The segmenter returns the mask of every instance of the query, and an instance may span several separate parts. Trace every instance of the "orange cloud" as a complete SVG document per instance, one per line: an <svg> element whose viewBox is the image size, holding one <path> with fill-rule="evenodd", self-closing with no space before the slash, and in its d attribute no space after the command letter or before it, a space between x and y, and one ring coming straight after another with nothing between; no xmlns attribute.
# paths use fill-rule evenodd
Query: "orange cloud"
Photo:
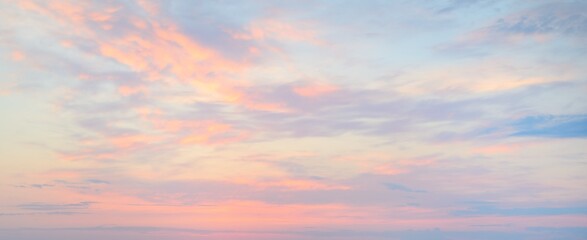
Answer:
<svg viewBox="0 0 587 240"><path fill-rule="evenodd" d="M20 5L23 9L36 12L52 18L66 27L77 30L73 33L80 37L90 39L98 45L99 54L104 57L109 58L133 70L146 76L148 80L154 81L159 80L189 85L200 92L228 103L239 105L255 110L284 112L289 110L280 104L263 102L243 90L247 87L245 79L234 78L248 69L249 63L241 61L236 61L226 58L220 53L214 49L203 45L181 31L177 25L161 17L155 22L145 21L141 15L130 12L122 17L114 18L114 14L122 10L122 6L109 6L100 11L93 10L92 3L73 4L68 2L58 1L37 2L37 1L23 1ZM101 23L103 29L110 29L118 21L130 22L135 28L128 29L123 33L115 35L101 32L89 23ZM147 1L139 1L139 5L149 14L159 14L158 6ZM129 95L137 91L123 86L119 90L122 95ZM63 39L67 46L72 47L76 43Z"/></svg>
<svg viewBox="0 0 587 240"><path fill-rule="evenodd" d="M59 15L62 20L66 20L76 25L81 25L86 19L86 13L85 8L88 5L84 3L80 4L73 4L69 2L63 1L50 1L47 3L49 9L54 12L55 15Z"/></svg>
<svg viewBox="0 0 587 240"><path fill-rule="evenodd" d="M251 23L246 31L242 32L232 32L232 37L236 39L247 40L259 40L276 39L288 41L307 42L317 45L321 45L325 43L317 37L316 31L311 30L309 26L302 27L274 19L267 19Z"/></svg>
<svg viewBox="0 0 587 240"><path fill-rule="evenodd" d="M229 80L228 75L233 75L246 69L247 64L227 60L211 49L204 47L178 31L172 25L163 27L158 24L152 24L153 31L150 36L146 37L136 34L130 34L124 37L101 43L100 50L102 55L113 59L129 67L135 71L147 74L151 80L167 79L168 72L176 77L180 83L186 83L209 94L219 97L225 102L237 104L253 109L266 111L285 112L290 111L281 104L261 102L243 91L244 86L238 86L236 82Z"/></svg>
<svg viewBox="0 0 587 240"><path fill-rule="evenodd" d="M139 0L135 2L149 14L152 15L158 15L160 12L160 7L155 1L145 0Z"/></svg>
<svg viewBox="0 0 587 240"><path fill-rule="evenodd" d="M107 8L102 11L98 12L94 12L90 14L89 18L92 20L96 22L107 22L109 21L114 17L111 15L117 12L122 8L120 7L109 7L111 8Z"/></svg>

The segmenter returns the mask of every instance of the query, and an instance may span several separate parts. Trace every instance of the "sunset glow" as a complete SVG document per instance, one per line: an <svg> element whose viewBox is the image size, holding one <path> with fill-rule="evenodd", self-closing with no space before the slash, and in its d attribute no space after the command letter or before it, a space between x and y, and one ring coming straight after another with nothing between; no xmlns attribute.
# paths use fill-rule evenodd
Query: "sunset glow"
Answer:
<svg viewBox="0 0 587 240"><path fill-rule="evenodd" d="M471 0L261 1L119 0L0 0L0 240L263 240L324 240L535 239L587 239L587 1L571 0Z"/></svg>

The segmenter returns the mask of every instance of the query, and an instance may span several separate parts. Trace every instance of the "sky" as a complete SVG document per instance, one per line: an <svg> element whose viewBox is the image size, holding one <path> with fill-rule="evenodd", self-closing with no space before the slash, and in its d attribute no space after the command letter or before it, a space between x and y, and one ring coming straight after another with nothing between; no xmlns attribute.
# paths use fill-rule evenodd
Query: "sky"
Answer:
<svg viewBox="0 0 587 240"><path fill-rule="evenodd" d="M214 240L351 240L587 239L587 1L545 0L381 0L353 1L179 0L76 1L58 0L0 0L0 240L184 240L191 239Z"/></svg>

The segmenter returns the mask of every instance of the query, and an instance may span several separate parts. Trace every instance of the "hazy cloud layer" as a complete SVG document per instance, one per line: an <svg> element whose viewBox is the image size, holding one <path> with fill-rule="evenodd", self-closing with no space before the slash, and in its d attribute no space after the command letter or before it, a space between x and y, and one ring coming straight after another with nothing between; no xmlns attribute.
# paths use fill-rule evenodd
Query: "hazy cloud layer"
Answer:
<svg viewBox="0 0 587 240"><path fill-rule="evenodd" d="M584 239L587 219L586 169L587 79L585 38L587 31L586 3L579 1L460 1L199 1L88 1L26 0L17 2L0 1L0 162L0 230L1 239L320 239Z"/></svg>

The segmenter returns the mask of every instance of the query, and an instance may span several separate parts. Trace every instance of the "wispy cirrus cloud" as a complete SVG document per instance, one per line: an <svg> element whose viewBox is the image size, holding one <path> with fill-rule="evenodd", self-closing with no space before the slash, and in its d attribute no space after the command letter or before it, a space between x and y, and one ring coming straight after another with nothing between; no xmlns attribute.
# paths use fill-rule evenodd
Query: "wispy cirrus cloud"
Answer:
<svg viewBox="0 0 587 240"><path fill-rule="evenodd" d="M0 133L0 191L11 193L0 197L0 235L22 239L79 239L86 238L163 239L429 239L580 238L585 220L584 173L585 82L583 32L585 4L575 1L478 1L344 2L340 3L293 1L268 2L112 1L28 1L0 3L0 97Z"/></svg>
<svg viewBox="0 0 587 240"><path fill-rule="evenodd" d="M577 2L561 2L559 3L547 2L545 3L537 3L534 7L518 11L494 20L484 27L474 30L463 36L454 43L439 45L438 50L445 53L453 52L460 53L488 53L489 49L501 46L505 46L523 44L527 43L560 40L559 36L569 39L576 44L584 39L586 31L585 17L583 13L587 5Z"/></svg>
<svg viewBox="0 0 587 240"><path fill-rule="evenodd" d="M87 209L94 203L92 202L81 202L77 203L60 204L42 203L31 203L19 205L18 207L25 210L35 210L46 211L67 210L78 210Z"/></svg>

